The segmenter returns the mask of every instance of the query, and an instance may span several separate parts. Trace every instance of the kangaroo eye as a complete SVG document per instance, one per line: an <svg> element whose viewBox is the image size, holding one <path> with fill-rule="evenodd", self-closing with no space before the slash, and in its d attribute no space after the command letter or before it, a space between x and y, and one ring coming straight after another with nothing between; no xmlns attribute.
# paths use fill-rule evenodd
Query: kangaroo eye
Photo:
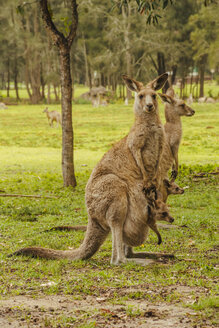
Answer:
<svg viewBox="0 0 219 328"><path fill-rule="evenodd" d="M185 104L183 104L179 105L183 108L185 108Z"/></svg>
<svg viewBox="0 0 219 328"><path fill-rule="evenodd" d="M179 188L177 186L176 191L179 191Z"/></svg>
<svg viewBox="0 0 219 328"><path fill-rule="evenodd" d="M166 212L162 212L162 216L164 217L168 216L168 213Z"/></svg>
<svg viewBox="0 0 219 328"><path fill-rule="evenodd" d="M156 94L153 94L152 97L155 101L156 98Z"/></svg>
<svg viewBox="0 0 219 328"><path fill-rule="evenodd" d="M143 95L139 95L139 99L143 99Z"/></svg>

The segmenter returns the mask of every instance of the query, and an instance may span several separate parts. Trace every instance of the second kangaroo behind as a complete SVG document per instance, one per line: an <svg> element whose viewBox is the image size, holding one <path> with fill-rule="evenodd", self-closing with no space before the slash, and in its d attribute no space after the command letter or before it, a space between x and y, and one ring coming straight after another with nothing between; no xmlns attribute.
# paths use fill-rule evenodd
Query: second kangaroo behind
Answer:
<svg viewBox="0 0 219 328"><path fill-rule="evenodd" d="M166 178L168 171L172 166L172 182L176 179L178 172L178 151L182 136L182 128L181 117L184 116L190 117L194 115L195 111L184 102L183 100L174 98L173 94L174 90L172 88L167 90L167 94L159 94L165 104L165 114L166 122L164 126L166 141L164 145L164 150L162 154L161 163L161 177Z"/></svg>
<svg viewBox="0 0 219 328"><path fill-rule="evenodd" d="M49 124L52 128L53 124L53 122L56 121L57 123L57 128L59 123L61 125L62 123L61 118L61 114L59 112L55 111L50 111L50 113L47 106L44 111L43 109L43 113L45 112L47 116Z"/></svg>

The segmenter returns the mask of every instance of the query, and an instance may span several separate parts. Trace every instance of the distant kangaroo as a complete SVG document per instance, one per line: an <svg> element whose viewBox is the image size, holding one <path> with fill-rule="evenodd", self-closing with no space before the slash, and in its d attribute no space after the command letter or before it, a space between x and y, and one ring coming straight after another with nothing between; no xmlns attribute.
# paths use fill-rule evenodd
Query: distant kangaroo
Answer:
<svg viewBox="0 0 219 328"><path fill-rule="evenodd" d="M187 105L183 100L174 98L173 95L173 89L169 88L166 94L160 94L160 98L161 97L165 104L165 114L166 122L164 126L165 133L165 137L164 148L160 162L161 176L166 177L169 170L172 166L172 181L174 181L178 174L178 151L182 136L182 129L181 116L192 116L196 113L192 108Z"/></svg>
<svg viewBox="0 0 219 328"><path fill-rule="evenodd" d="M103 243L110 231L112 232L112 251L111 264L117 264L126 262L124 246L138 246L142 244L146 238L149 229L148 222L148 211L147 200L144 193L142 192L143 188L150 189L157 172L157 167L159 163L163 131L159 116L158 105L156 97L156 91L162 88L168 78L168 74L164 73L149 83L144 87L142 83L123 75L124 80L131 90L136 92L134 107L135 117L135 122L129 134L113 146L103 157L94 169L87 183L85 197L88 216L88 224L84 240L79 248L74 250L57 250L38 247L29 247L18 250L14 255L18 255L22 254L37 257L41 257L49 259L61 259L65 258L73 260L80 259L87 259L94 255L95 253ZM146 255L141 252L141 257Z"/></svg>
<svg viewBox="0 0 219 328"><path fill-rule="evenodd" d="M57 127L59 123L60 125L62 124L61 119L61 114L59 112L55 111L50 111L50 113L47 106L44 111L43 110L43 114L45 112L47 116L49 124L52 128L53 124L54 121L58 122L57 123Z"/></svg>

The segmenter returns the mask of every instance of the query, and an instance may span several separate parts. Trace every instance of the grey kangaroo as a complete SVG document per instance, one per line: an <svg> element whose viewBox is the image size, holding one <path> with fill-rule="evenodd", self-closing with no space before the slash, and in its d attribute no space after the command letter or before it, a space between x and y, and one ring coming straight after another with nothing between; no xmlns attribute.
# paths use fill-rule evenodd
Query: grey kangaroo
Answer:
<svg viewBox="0 0 219 328"><path fill-rule="evenodd" d="M184 189L180 187L173 181L169 181L168 179L164 179L163 182L163 183L160 188L160 191L162 195L161 199L162 197L163 202L166 202L169 195L174 194L182 194L184 193Z"/></svg>
<svg viewBox="0 0 219 328"><path fill-rule="evenodd" d="M153 206L148 206L148 220L147 222L150 228L157 234L158 240L158 244L160 244L162 243L162 239L159 231L158 230L156 222L159 221L164 221L172 223L174 220L174 219L170 214L167 206L162 200L158 199L153 203Z"/></svg>
<svg viewBox="0 0 219 328"><path fill-rule="evenodd" d="M168 74L164 73L149 83L145 86L141 83L127 76L123 76L125 82L131 90L135 91L136 95L134 104L135 122L129 134L113 146L103 157L94 169L88 181L86 188L85 197L88 216L88 224L84 239L80 247L74 250L57 250L38 247L29 247L21 249L15 252L14 255L18 255L22 254L37 257L41 257L49 259L61 259L65 258L73 260L80 259L87 259L94 255L105 240L110 231L112 232L112 251L111 264L118 264L126 262L124 245L133 246L138 246L142 244L147 236L149 227L147 222L148 218L147 199L142 191L143 188L150 189L156 179L157 169L161 154L163 130L159 115L158 104L156 96L156 91L162 88L168 78Z"/></svg>
<svg viewBox="0 0 219 328"><path fill-rule="evenodd" d="M165 116L166 122L164 126L165 133L165 137L164 150L162 154L160 169L161 169L161 176L165 178L170 168L172 167L172 181L174 181L178 174L178 151L182 136L182 127L181 116L187 116L189 117L194 115L195 111L190 107L181 99L174 98L174 91L171 87L167 90L167 94L159 94L165 104Z"/></svg>
<svg viewBox="0 0 219 328"><path fill-rule="evenodd" d="M59 123L60 125L62 124L61 119L61 114L59 112L55 111L50 111L50 113L47 106L44 111L43 110L43 114L45 112L47 116L49 124L52 128L53 124L54 121L58 122L57 123L57 127Z"/></svg>

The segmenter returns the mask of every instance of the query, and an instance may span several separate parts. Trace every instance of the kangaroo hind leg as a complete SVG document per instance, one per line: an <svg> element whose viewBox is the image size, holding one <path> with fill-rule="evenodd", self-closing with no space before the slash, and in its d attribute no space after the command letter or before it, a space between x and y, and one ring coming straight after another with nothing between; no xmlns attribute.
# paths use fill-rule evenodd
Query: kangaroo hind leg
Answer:
<svg viewBox="0 0 219 328"><path fill-rule="evenodd" d="M111 264L113 264L117 265L121 263L125 263L126 261L124 249L123 236L123 228L126 217L127 209L127 198L125 194L124 195L120 195L120 197L112 202L106 214L106 218L111 230L112 234L112 251Z"/></svg>

